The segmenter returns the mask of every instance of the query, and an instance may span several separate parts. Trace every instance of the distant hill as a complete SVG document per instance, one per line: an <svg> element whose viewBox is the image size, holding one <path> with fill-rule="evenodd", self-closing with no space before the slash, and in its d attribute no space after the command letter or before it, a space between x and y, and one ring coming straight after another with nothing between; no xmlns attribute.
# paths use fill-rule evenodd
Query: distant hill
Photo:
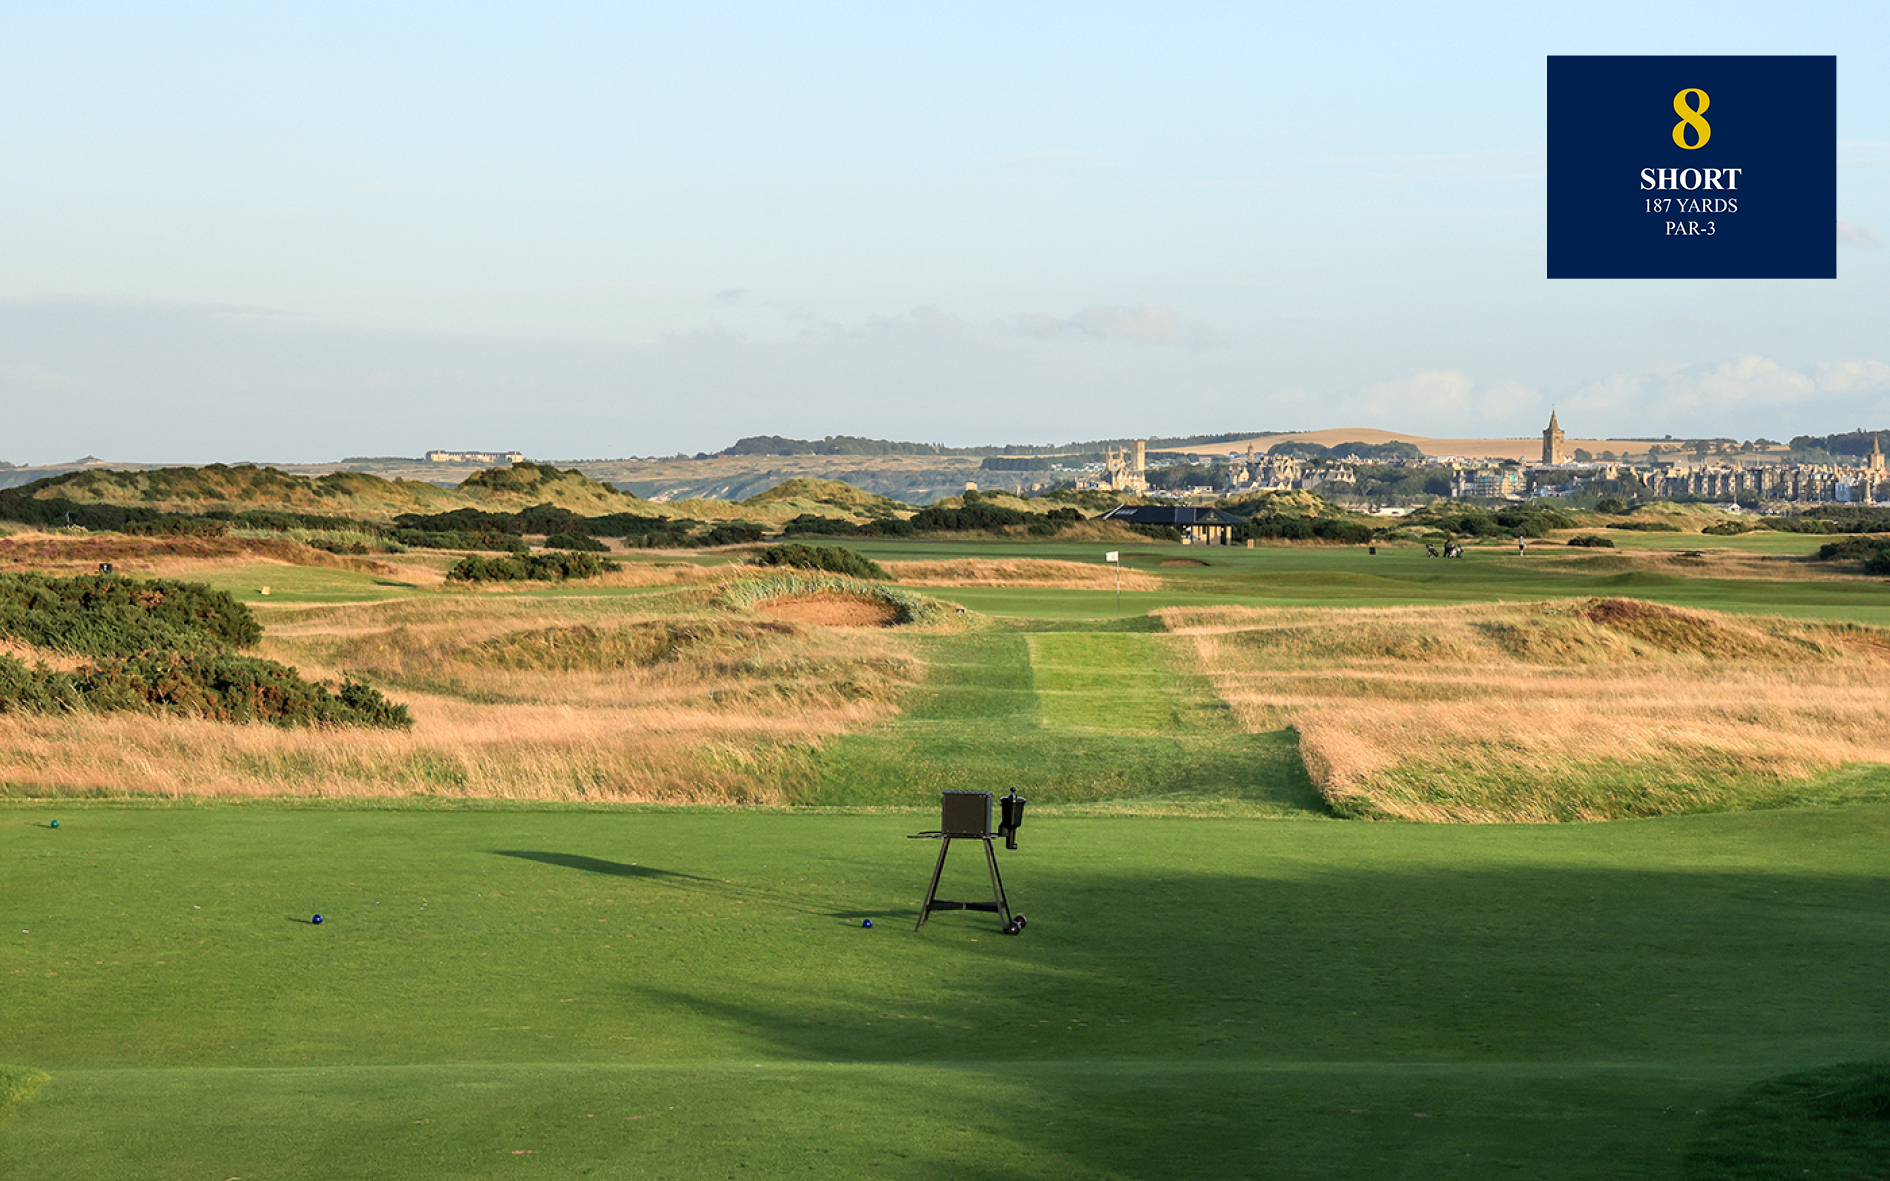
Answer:
<svg viewBox="0 0 1890 1181"><path fill-rule="evenodd" d="M588 516L625 511L667 516L661 509L573 470L523 463L510 468L475 473L455 488L352 471L313 476L286 473L273 467L216 465L138 470L89 469L47 478L11 491L11 495L86 504L137 506L165 512L198 513L214 510L274 509L365 519L387 519L402 513L436 513L466 507L507 510L548 503Z"/></svg>
<svg viewBox="0 0 1890 1181"><path fill-rule="evenodd" d="M838 508L849 512L888 513L908 508L906 504L881 495L864 491L842 481L797 477L788 480L740 502L743 506L758 507L794 502Z"/></svg>

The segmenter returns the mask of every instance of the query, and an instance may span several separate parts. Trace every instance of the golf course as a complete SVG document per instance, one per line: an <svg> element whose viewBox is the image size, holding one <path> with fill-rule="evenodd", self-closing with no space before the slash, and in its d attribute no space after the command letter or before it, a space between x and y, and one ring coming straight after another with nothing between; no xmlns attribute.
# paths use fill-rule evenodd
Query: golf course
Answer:
<svg viewBox="0 0 1890 1181"><path fill-rule="evenodd" d="M322 681L359 681L412 711L408 728L283 727L149 713L0 713L0 1178L1043 1178L1890 1178L1890 587L1812 555L1816 536L1641 533L1606 552L1486 543L1444 560L1413 544L1201 547L1004 539L847 541L898 585L767 583L731 554L635 554L599 580L470 588L443 581L444 557L296 565L230 556L120 571L208 584L255 614L259 655ZM940 911L917 930L944 790L1016 791L1030 800L1016 849L996 852L1021 935L989 913ZM941 897L990 896L978 844L960 842L947 861Z"/></svg>

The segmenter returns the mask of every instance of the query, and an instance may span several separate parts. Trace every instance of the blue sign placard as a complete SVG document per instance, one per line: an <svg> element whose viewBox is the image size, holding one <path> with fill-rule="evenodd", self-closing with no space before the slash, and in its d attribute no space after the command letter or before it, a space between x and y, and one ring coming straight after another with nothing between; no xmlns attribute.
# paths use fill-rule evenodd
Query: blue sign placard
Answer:
<svg viewBox="0 0 1890 1181"><path fill-rule="evenodd" d="M1552 56L1547 59L1548 126L1547 273L1549 278L1836 278L1836 57L1830 56Z"/></svg>

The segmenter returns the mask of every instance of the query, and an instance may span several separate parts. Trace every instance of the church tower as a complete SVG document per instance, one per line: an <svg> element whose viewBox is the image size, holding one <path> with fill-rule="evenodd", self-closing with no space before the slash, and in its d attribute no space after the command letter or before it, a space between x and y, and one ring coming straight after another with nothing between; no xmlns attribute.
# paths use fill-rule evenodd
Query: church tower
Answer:
<svg viewBox="0 0 1890 1181"><path fill-rule="evenodd" d="M1547 429L1542 434L1542 464L1560 464L1563 460L1564 433L1558 425L1553 409Z"/></svg>

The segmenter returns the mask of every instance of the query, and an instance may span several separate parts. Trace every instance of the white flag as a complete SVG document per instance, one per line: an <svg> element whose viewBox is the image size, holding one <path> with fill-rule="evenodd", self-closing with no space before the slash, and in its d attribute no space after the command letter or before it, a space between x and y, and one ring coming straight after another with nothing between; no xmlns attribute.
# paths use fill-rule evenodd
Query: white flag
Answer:
<svg viewBox="0 0 1890 1181"><path fill-rule="evenodd" d="M1105 560L1109 562L1114 563L1119 561L1119 555L1118 551L1109 551L1106 555Z"/></svg>

